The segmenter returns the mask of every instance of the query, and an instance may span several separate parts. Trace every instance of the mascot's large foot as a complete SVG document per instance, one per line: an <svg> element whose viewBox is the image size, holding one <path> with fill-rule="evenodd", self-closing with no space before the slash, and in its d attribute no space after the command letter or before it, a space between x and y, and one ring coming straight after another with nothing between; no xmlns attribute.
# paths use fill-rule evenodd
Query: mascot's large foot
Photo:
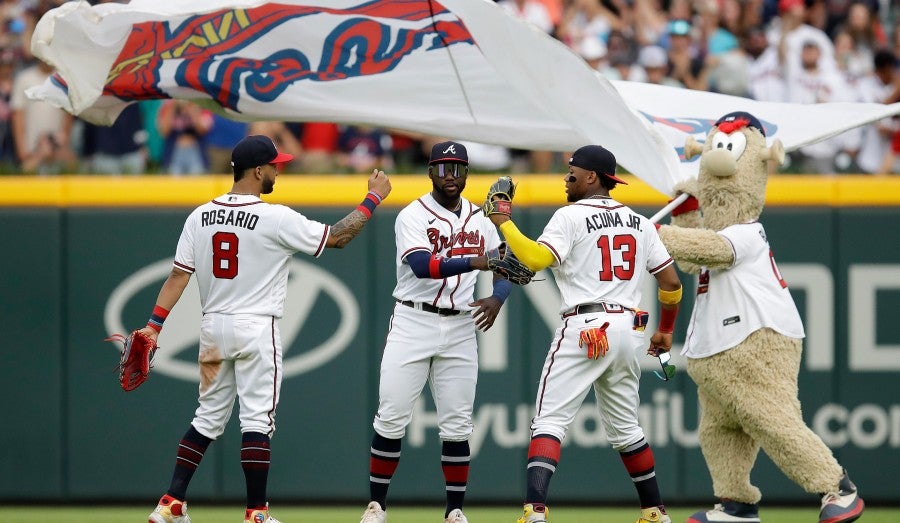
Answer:
<svg viewBox="0 0 900 523"><path fill-rule="evenodd" d="M822 505L819 518L819 523L848 523L857 520L861 515L864 509L864 501L859 497L856 486L853 484L845 470L839 484L839 491L825 494L822 499Z"/></svg>
<svg viewBox="0 0 900 523"><path fill-rule="evenodd" d="M721 504L716 504L712 510L698 512L689 517L684 523L760 523L760 519L758 513L758 505L738 502L729 500L723 500Z"/></svg>

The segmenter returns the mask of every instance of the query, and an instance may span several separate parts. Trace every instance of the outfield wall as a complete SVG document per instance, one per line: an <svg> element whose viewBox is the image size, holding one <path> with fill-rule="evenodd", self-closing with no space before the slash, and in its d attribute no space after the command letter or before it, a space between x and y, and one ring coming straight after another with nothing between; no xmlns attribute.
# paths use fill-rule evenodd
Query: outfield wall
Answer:
<svg viewBox="0 0 900 523"><path fill-rule="evenodd" d="M120 391L113 370L119 354L102 338L143 324L168 271L184 218L194 205L229 189L228 177L180 178L0 178L0 221L7 247L0 261L4 292L0 307L4 320L0 380L5 426L0 433L0 500L151 500L167 487L177 444L195 408L199 303L193 283L167 322L151 380L132 394ZM900 483L891 472L900 468L900 284L900 183L894 178L775 178L769 183L769 204L762 218L780 268L799 306L808 334L799 384L805 419L833 450L871 502L900 503ZM281 325L286 351L283 393L274 440L270 490L272 498L302 502L326 500L358 502L367 497L368 455L381 349L393 303L394 269L393 219L401 206L429 189L427 178L397 176L394 192L363 234L343 251L328 251L319 259L294 257L286 313ZM524 491L524 468L533 398L542 361L557 320L558 293L551 276L514 291L495 327L481 338L479 383L469 497L473 501L519 502ZM651 375L655 360L648 357L642 382L642 422L656 454L662 490L669 503L710 502L711 486L697 442L696 392L681 358L674 358L680 372L667 384ZM620 461L607 445L588 402L569 433L551 495L558 502L630 502L636 496ZM426 392L405 440L401 464L392 485L392 500L440 501L444 498L433 403ZM312 218L333 224L365 192L365 177L282 177L269 201L289 204ZM221 441L211 447L191 487L192 499L241 500L245 492L238 458L240 439L236 418ZM515 216L520 228L534 238L564 197L560 176L521 176ZM765 456L760 458L753 476L768 501L816 501L787 480ZM634 184L614 190L614 197L651 216L667 199L631 178ZM686 299L676 332L676 343L683 341L694 282L685 275ZM476 201L493 178L473 176L466 193ZM480 282L481 296L491 287L486 275Z"/></svg>

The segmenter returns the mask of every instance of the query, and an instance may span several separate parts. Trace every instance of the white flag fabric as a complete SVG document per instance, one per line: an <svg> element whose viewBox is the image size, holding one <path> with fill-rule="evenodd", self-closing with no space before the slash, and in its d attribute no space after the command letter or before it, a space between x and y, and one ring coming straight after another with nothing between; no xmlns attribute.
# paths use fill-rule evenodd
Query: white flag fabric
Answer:
<svg viewBox="0 0 900 523"><path fill-rule="evenodd" d="M672 144L679 156L681 174L676 178L695 177L699 166L699 158L684 160L683 147L688 134L703 142L714 123L723 115L736 111L744 111L754 115L764 127L767 143L777 138L781 141L788 152L831 137L853 128L893 115L900 114L900 103L891 104L855 103L799 104L765 102L739 97L652 84L629 82L612 82L625 101L652 123L654 130L664 135L668 143Z"/></svg>
<svg viewBox="0 0 900 523"><path fill-rule="evenodd" d="M900 105L836 104L785 107L721 95L627 82L610 83L565 46L539 30L506 14L490 0L284 0L280 2L203 0L132 0L129 4L70 2L47 13L38 24L31 44L34 54L58 70L46 84L28 91L30 97L43 99L94 123L111 124L127 103L144 99L181 98L194 100L236 119L360 123L523 149L569 151L586 144L601 144L613 152L621 166L668 195L677 181L696 175L697 162L682 162L678 155L688 133L702 139L712 123L727 112L744 109L763 120L771 137L780 137L789 150L900 111Z"/></svg>

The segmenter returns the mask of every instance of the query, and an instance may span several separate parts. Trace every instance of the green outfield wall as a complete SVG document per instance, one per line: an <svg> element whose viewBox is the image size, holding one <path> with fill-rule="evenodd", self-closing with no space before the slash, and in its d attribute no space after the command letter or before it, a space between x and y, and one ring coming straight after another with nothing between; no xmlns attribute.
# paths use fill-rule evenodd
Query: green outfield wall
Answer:
<svg viewBox="0 0 900 523"><path fill-rule="evenodd" d="M0 380L4 425L0 435L0 501L66 501L155 499L167 488L177 444L196 408L196 352L200 312L196 286L192 283L168 320L151 380L131 394L120 391L114 370L119 354L105 336L143 325L169 269L182 224L193 205L229 188L221 178L166 182L97 178L88 179L97 194L64 179L0 180L0 220L6 247L0 261L3 282ZM900 337L900 208L893 179L871 193L865 206L833 179L811 184L809 179L773 196L762 218L780 268L796 300L808 332L800 381L804 417L850 471L868 502L900 503ZM285 317L281 324L285 348L285 376L273 445L270 497L282 500L363 502L368 496L368 453L377 394L378 365L393 304L391 292L395 283L393 221L401 205L429 188L419 179L399 182L391 205L378 210L367 230L344 250L328 250L321 258L293 257ZM480 370L468 500L519 503L524 492L524 468L538 374L558 317L559 295L549 272L544 280L514 290L495 327L480 339ZM683 360L676 355L677 376L666 384L652 376L655 360L647 357L641 392L643 426L654 448L661 486L668 503L711 503L711 484L697 443L697 397ZM637 495L615 452L608 447L589 400L569 432L551 493L553 501L632 503ZM404 441L402 460L391 488L391 499L441 502L444 490L433 402L426 390ZM223 439L212 446L190 488L191 499L240 500L245 494L239 460L240 435L235 414ZM312 218L334 224L365 191L365 177L334 181L311 203L301 181L281 185L287 203ZM535 238L563 197L558 176L521 181L520 186L532 200L514 210L520 229ZM752 476L769 502L819 501L789 482L762 453ZM666 196L620 188L613 195L649 216L665 203ZM683 342L694 282L685 275L686 298L676 332L676 344ZM475 179L466 193L483 195L490 179ZM655 316L653 284L648 281L646 306ZM128 205L108 204L106 198L137 198ZM479 281L480 296L490 292L488 276Z"/></svg>

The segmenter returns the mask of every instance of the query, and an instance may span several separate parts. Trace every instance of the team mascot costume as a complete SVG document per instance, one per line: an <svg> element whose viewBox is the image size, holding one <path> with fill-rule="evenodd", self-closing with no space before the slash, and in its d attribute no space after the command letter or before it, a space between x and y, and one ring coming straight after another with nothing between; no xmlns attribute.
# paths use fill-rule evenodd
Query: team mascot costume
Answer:
<svg viewBox="0 0 900 523"><path fill-rule="evenodd" d="M764 129L757 118L745 112L733 112L718 120L702 145L689 137L684 152L689 159L700 153L699 177L676 185L676 192L691 195L672 212L672 225L659 226L660 237L682 271L698 275L697 295L682 355L688 358L688 372L697 386L701 410L699 433L701 449L712 479L714 495L722 500L712 510L699 512L688 518L687 523L732 522L759 523L760 490L749 481L760 447L789 479L810 493L821 496L820 523L842 523L857 520L865 508L855 486L823 441L804 424L798 394L798 379L804 330L796 307L778 271L762 225L758 221L764 205L769 160L784 162L784 147L777 139L767 148Z"/></svg>

